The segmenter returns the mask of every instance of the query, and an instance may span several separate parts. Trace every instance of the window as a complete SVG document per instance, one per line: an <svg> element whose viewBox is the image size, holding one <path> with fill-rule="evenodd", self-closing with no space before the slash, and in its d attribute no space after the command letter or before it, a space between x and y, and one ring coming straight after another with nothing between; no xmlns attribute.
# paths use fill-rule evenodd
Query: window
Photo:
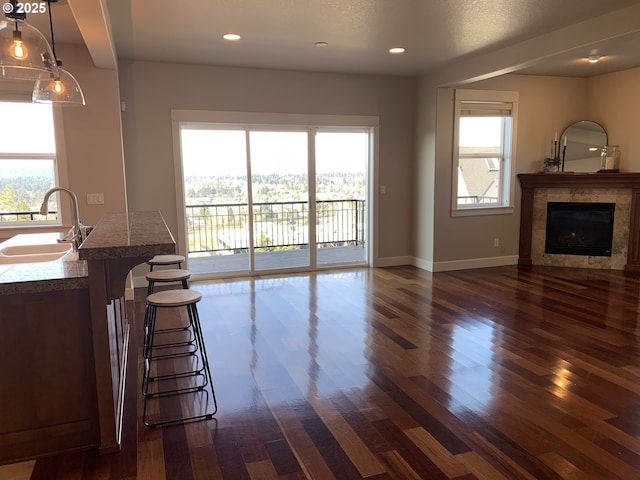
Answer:
<svg viewBox="0 0 640 480"><path fill-rule="evenodd" d="M0 226L21 225L28 223L47 223L47 217L39 215L40 206L45 192L56 184L56 153L53 114L51 105L16 102L0 102ZM54 195L50 202L49 210L54 212L57 208ZM51 214L48 218L55 219L57 215Z"/></svg>
<svg viewBox="0 0 640 480"><path fill-rule="evenodd" d="M513 204L512 195L513 174L515 170L514 158L517 114L518 93L481 90L456 90L455 101L454 163L452 210L454 214L463 215L467 212L480 213L503 213L510 212Z"/></svg>

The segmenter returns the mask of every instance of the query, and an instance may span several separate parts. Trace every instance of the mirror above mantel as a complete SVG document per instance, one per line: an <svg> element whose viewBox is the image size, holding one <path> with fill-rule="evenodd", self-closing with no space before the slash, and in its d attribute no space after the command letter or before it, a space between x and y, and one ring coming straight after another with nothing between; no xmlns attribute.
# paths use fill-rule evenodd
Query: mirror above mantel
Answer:
<svg viewBox="0 0 640 480"><path fill-rule="evenodd" d="M607 133L601 125L594 121L582 120L569 125L563 132L560 138L560 145L566 145L564 172L597 172L600 168L600 157L603 146L607 145L608 138Z"/></svg>

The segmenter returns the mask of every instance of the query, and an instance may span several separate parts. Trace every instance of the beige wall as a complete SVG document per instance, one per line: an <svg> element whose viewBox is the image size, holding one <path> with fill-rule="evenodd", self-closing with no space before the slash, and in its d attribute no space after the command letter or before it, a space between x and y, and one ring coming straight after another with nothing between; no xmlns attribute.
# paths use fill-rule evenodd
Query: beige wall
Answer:
<svg viewBox="0 0 640 480"><path fill-rule="evenodd" d="M432 270L433 254L434 221L435 207L434 195L436 177L435 170L435 152L437 125L437 97L429 86L424 84L424 79L420 81L418 93L416 124L416 153L415 162L413 220L414 227L412 240L413 254L418 261L418 265L428 270Z"/></svg>
<svg viewBox="0 0 640 480"><path fill-rule="evenodd" d="M80 216L85 225L94 225L105 213L126 212L125 177L122 144L120 108L117 71L113 70L95 68L85 47L66 45L61 45L58 53L63 60L63 67L74 75L84 92L86 103L85 107L63 107L62 111L69 186L78 196ZM104 193L104 205L87 205L87 193Z"/></svg>
<svg viewBox="0 0 640 480"><path fill-rule="evenodd" d="M171 109L281 113L379 116L379 179L386 187L386 195L377 196L380 216L379 221L378 256L383 257L408 257L411 252L412 175L415 95L415 79L404 77L327 74L269 70L122 61L119 66L122 100L127 103L123 118L128 200L130 210L160 210L173 234L177 235L177 225L171 116Z"/></svg>
<svg viewBox="0 0 640 480"><path fill-rule="evenodd" d="M560 134L567 126L576 121L587 119L599 122L607 129L611 143L619 144L623 153L622 169L626 171L639 171L640 159L634 153L640 152L640 140L634 130L640 108L640 94L637 88L640 77L639 69L589 79L534 76L510 74L466 85L465 88L505 90L518 91L520 96L516 158L516 170L519 174L541 171L543 158L548 155L549 145L556 131ZM422 200L417 201L416 263L423 263L436 271L458 268L468 268L488 264L513 263L518 255L520 192L519 185L516 181L515 208L513 214L466 217L450 217L452 171L451 167L453 124L453 88L440 88L434 95L437 99L437 119L434 163L435 174L433 203L429 205ZM419 146L416 169L419 182L429 182L423 165L429 157L429 151ZM428 217L431 213L433 208L433 238L429 238L428 229L420 226L421 216ZM500 247L494 247L494 238L500 238ZM431 115L430 111L420 111L420 117ZM417 132L418 140L426 132Z"/></svg>
<svg viewBox="0 0 640 480"><path fill-rule="evenodd" d="M639 133L640 115L640 68L630 70L596 77L589 80L586 101L589 116L595 120L599 119L607 131L610 144L616 144L620 146L621 156L621 171L640 171L640 137Z"/></svg>

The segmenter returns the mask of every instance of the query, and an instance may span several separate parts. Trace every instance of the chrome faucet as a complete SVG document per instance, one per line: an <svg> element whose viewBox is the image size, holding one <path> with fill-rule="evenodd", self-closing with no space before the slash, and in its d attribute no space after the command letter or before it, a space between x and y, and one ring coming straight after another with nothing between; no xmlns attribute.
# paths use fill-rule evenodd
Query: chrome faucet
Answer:
<svg viewBox="0 0 640 480"><path fill-rule="evenodd" d="M80 221L79 216L78 202L76 194L69 189L62 187L52 187L45 193L43 202L40 209L40 215L47 215L48 211L48 205L49 197L54 193L58 191L67 193L71 197L72 211L72 234L71 241L75 252L83 241Z"/></svg>

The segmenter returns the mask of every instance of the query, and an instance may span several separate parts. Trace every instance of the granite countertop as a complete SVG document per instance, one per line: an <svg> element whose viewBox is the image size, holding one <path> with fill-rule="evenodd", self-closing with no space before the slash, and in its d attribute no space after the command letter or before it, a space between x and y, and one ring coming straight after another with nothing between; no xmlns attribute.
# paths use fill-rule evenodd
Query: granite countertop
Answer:
<svg viewBox="0 0 640 480"><path fill-rule="evenodd" d="M129 215L123 214L105 214L78 250L78 260L59 260L43 262L8 264L0 264L0 295L5 295L88 288L89 284L87 260L104 260L127 257L133 258L175 253L175 242L159 212L135 212ZM56 243L61 234L33 234L19 235L7 241L3 245L17 245L51 243Z"/></svg>
<svg viewBox="0 0 640 480"><path fill-rule="evenodd" d="M147 212L132 212L128 217L124 214L107 214L103 217L80 247L78 252L80 260L101 260L119 257L136 257L153 256L159 254L175 254L175 242L160 213L156 211Z"/></svg>
<svg viewBox="0 0 640 480"><path fill-rule="evenodd" d="M8 295L20 293L36 293L44 291L57 291L84 288L88 288L88 274L86 262L75 259L76 260L60 260L28 263L0 264L0 295ZM62 238L62 234L56 233L37 233L35 234L24 234L18 235L2 243L2 246L32 245L57 243L58 239Z"/></svg>

